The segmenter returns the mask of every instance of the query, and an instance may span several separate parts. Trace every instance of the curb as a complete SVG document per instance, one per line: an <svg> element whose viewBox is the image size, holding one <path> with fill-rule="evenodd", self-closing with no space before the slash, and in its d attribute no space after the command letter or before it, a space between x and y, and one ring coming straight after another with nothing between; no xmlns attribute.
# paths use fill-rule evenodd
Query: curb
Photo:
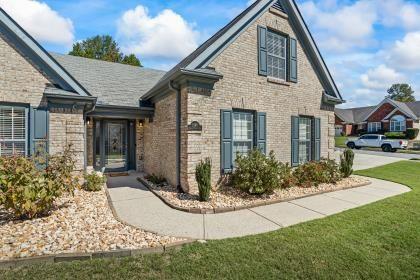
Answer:
<svg viewBox="0 0 420 280"><path fill-rule="evenodd" d="M193 243L194 241L187 240L174 243L159 247L138 249L125 249L119 250L98 252L86 253L71 253L30 257L25 258L2 261L0 261L0 271L6 269L11 269L21 267L36 265L59 263L63 262L82 261L97 259L107 259L114 258L133 257L151 254L163 254L175 250L179 250L185 245Z"/></svg>
<svg viewBox="0 0 420 280"><path fill-rule="evenodd" d="M278 199L269 201L265 201L257 202L251 205L232 207L227 207L207 209L190 208L182 207L175 205L157 192L152 187L144 178L138 177L137 180L144 185L156 196L163 202L172 209L184 212L195 214L218 214L243 210L252 209L257 207L270 205L279 203L284 202L289 202L295 200L314 196L338 191L352 189L367 186L372 184L371 181L364 183L357 184L353 186L336 188L337 189L323 191L307 194L301 196L295 197Z"/></svg>

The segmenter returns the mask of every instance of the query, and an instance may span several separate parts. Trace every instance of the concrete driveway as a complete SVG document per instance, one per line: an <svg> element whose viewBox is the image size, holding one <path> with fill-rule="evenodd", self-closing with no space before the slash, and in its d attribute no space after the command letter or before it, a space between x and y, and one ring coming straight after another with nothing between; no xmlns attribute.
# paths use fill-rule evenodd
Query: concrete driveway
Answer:
<svg viewBox="0 0 420 280"><path fill-rule="evenodd" d="M400 161L404 160L408 160L414 158L419 158L420 160L420 155L410 154L387 153L381 152L361 150L353 150L355 153L354 170L360 170L367 169L389 164ZM336 151L336 159L339 160L340 154L344 151L340 149Z"/></svg>

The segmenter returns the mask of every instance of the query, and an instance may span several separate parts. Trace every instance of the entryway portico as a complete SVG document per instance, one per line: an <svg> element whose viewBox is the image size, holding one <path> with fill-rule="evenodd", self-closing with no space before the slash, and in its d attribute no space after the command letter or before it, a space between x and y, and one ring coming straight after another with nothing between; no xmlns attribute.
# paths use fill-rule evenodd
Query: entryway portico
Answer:
<svg viewBox="0 0 420 280"><path fill-rule="evenodd" d="M140 165L139 162L143 160L143 139L142 135L143 125L146 119L153 116L153 107L143 107L135 108L131 107L97 106L94 111L88 114L86 119L87 127L87 137L88 165L98 171L103 171L107 173L118 172L124 172L132 170L138 170Z"/></svg>

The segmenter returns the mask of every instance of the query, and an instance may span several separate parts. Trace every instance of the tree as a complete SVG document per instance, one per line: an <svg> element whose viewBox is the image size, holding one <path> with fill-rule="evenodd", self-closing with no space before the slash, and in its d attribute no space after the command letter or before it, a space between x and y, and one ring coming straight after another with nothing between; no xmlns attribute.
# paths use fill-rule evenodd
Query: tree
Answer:
<svg viewBox="0 0 420 280"><path fill-rule="evenodd" d="M394 84L387 90L388 94L386 97L396 101L405 102L412 102L416 101L414 94L414 92L409 84Z"/></svg>
<svg viewBox="0 0 420 280"><path fill-rule="evenodd" d="M69 55L77 56L94 59L102 60L106 61L119 63L142 67L140 60L133 54L128 55L124 55L120 50L117 43L111 36L107 35L100 36L99 35L92 37L88 38L80 42L73 44L73 49L69 53Z"/></svg>

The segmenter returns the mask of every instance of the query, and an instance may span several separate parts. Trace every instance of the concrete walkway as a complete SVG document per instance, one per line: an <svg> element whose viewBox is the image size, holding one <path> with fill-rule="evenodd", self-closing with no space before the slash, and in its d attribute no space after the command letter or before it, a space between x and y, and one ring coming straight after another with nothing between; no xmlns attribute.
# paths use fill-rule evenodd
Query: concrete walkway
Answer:
<svg viewBox="0 0 420 280"><path fill-rule="evenodd" d="M142 229L164 235L197 239L219 239L257 234L276 230L289 226L307 221L321 218L400 194L411 191L407 187L382 180L372 179L372 185L349 190L344 190L281 203L228 213L206 215L186 213L172 209L165 204L144 186L136 180L138 174L133 174L127 177L117 177L109 178L108 183L109 193L114 207L119 218L132 225Z"/></svg>
<svg viewBox="0 0 420 280"><path fill-rule="evenodd" d="M355 153L354 167L352 168L355 170L361 170L373 168L393 163L410 159L414 157L404 158L406 157L401 157L389 156L396 154L388 153L377 152L365 151L361 151L353 150ZM339 162L340 156L342 154L342 150L338 149L335 153L336 160Z"/></svg>

